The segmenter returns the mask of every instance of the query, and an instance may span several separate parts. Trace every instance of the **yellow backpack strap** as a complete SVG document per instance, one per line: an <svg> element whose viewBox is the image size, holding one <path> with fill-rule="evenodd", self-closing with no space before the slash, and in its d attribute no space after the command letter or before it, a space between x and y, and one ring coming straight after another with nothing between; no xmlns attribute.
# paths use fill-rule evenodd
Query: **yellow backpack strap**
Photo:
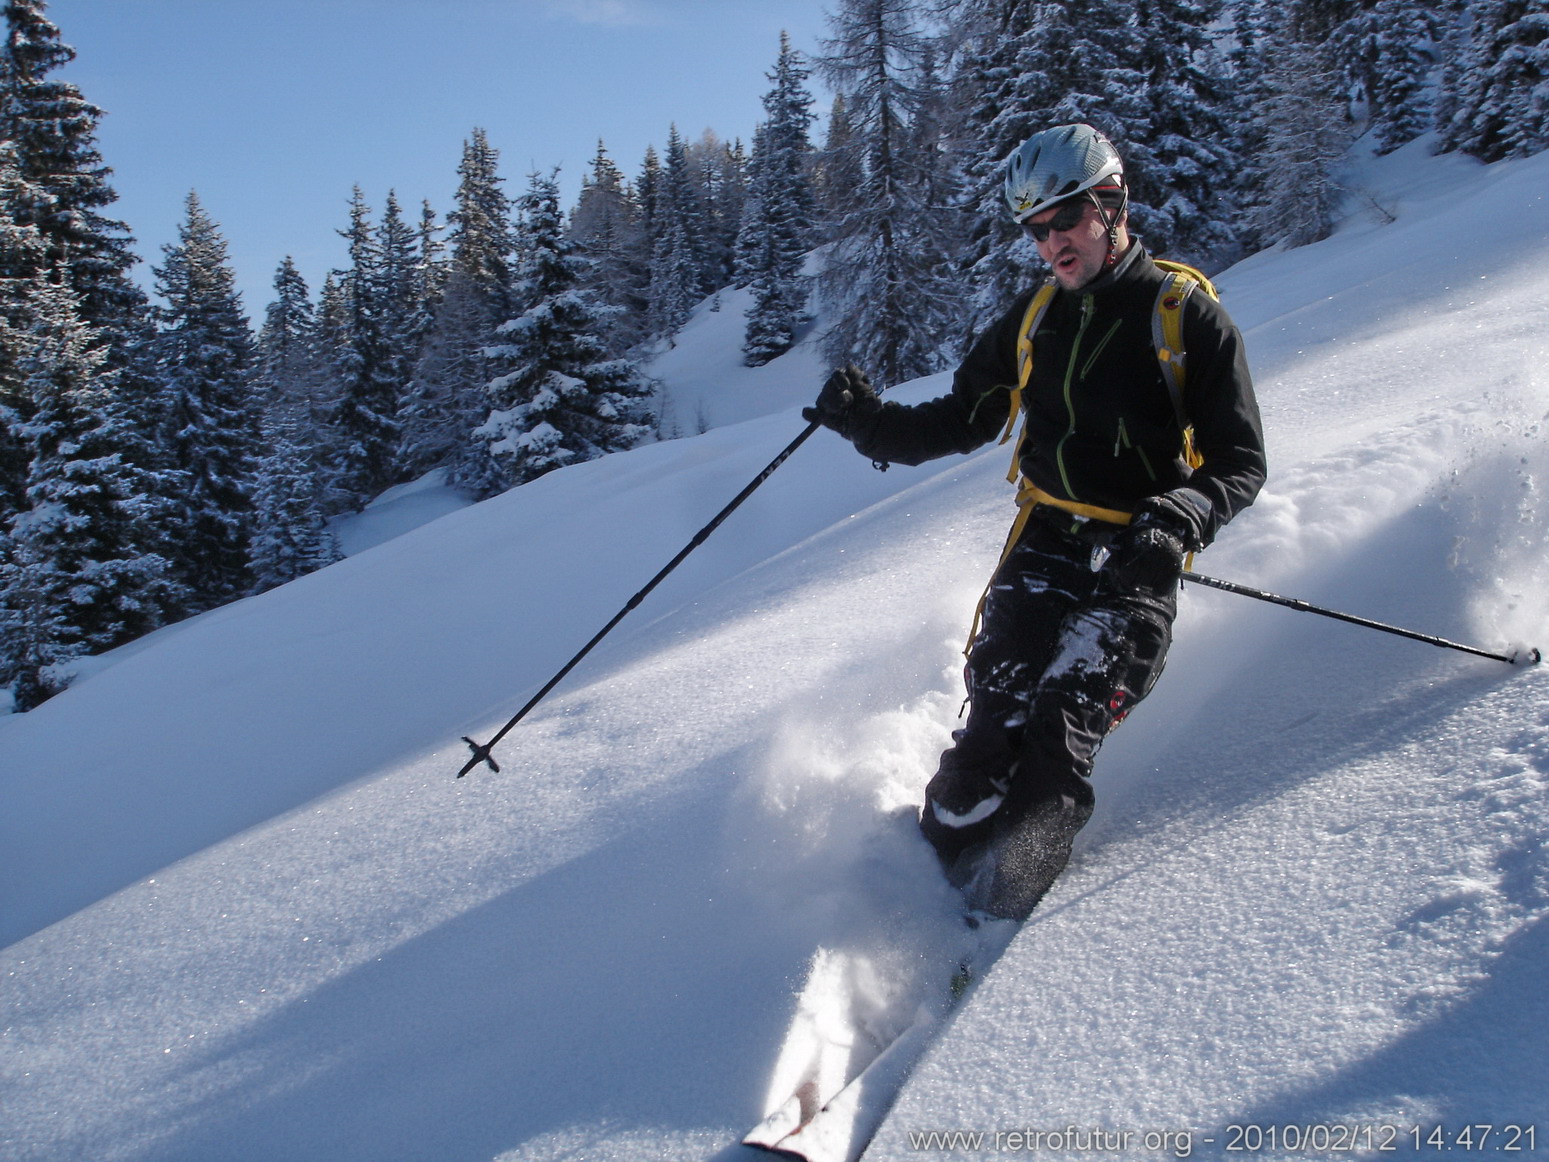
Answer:
<svg viewBox="0 0 1549 1162"><path fill-rule="evenodd" d="M1167 277L1158 293L1153 314L1153 342L1180 430L1188 430L1190 426L1184 402L1184 387L1186 380L1186 358L1182 333L1182 317L1185 304L1196 284L1181 272L1173 272Z"/></svg>
<svg viewBox="0 0 1549 1162"><path fill-rule="evenodd" d="M1033 363L1033 337L1055 294L1056 284L1049 279L1035 292L1024 315L1018 335L1017 350L1018 382L1011 392L1010 405L1007 420L999 440L1002 445L1010 439L1022 407L1023 394L1030 380ZM1018 439L1008 480L1015 482L1021 443Z"/></svg>
<svg viewBox="0 0 1549 1162"><path fill-rule="evenodd" d="M1009 532L1000 558L975 607L968 638L963 651L965 657L971 656L972 648L981 627L983 614L995 577L1001 570L1024 531L1034 508L1041 505L1056 508L1071 514L1073 518L1099 521L1121 526L1129 524L1133 518L1132 513L1057 498L1023 477L1016 498L1018 513Z"/></svg>
<svg viewBox="0 0 1549 1162"><path fill-rule="evenodd" d="M1158 266L1168 273L1157 296L1153 318L1153 341L1178 424L1184 440L1183 458L1195 470L1203 465L1203 458L1194 446L1194 434L1184 401L1186 378L1186 354L1182 330L1184 309L1190 295L1199 287L1213 299L1218 297L1215 287L1205 275L1186 264L1156 259Z"/></svg>

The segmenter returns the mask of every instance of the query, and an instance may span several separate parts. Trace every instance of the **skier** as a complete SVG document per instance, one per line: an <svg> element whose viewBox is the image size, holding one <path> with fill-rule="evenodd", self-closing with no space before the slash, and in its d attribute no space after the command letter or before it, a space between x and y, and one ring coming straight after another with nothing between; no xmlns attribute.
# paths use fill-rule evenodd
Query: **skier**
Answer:
<svg viewBox="0 0 1549 1162"><path fill-rule="evenodd" d="M985 596L965 671L969 711L928 785L920 824L947 871L977 906L994 915L1025 919L1068 861L1072 840L1092 814L1091 765L1104 736L1152 689L1168 653L1185 555L1208 546L1225 523L1253 501L1266 475L1262 430L1240 333L1211 294L1191 293L1182 305L1183 353L1187 359L1181 414L1171 398L1153 329L1166 276L1128 229L1128 192L1121 159L1108 140L1088 125L1056 127L1032 136L1009 158L1004 189L1011 211L1052 271L1053 295L1031 335L1031 371L1023 381L1018 345L1036 292L1030 289L976 339L945 396L912 407L884 401L854 365L833 372L806 417L836 431L872 460L914 465L952 453L967 453L1012 430L1018 408L1026 417L1016 456L1022 480L1019 517Z"/></svg>

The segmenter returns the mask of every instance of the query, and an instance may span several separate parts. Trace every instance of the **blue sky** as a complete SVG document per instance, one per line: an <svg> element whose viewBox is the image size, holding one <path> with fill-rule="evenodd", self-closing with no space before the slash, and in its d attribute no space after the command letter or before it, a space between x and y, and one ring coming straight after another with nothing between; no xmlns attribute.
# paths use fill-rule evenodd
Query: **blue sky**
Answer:
<svg viewBox="0 0 1549 1162"><path fill-rule="evenodd" d="M134 232L145 276L175 236L187 193L194 190L227 239L246 310L259 323L281 258L292 255L315 292L328 270L344 265L342 229L352 188L358 183L377 212L390 188L413 219L427 197L442 218L451 208L462 144L476 125L487 130L510 194L520 194L529 172L559 167L568 202L601 138L624 173L634 176L649 144L661 150L673 123L687 139L711 128L721 139L751 141L783 30L810 56L827 33L826 0L52 0L47 13L79 55L63 74L105 112L98 138L120 199L112 212ZM816 113L826 117L829 96L815 76Z"/></svg>

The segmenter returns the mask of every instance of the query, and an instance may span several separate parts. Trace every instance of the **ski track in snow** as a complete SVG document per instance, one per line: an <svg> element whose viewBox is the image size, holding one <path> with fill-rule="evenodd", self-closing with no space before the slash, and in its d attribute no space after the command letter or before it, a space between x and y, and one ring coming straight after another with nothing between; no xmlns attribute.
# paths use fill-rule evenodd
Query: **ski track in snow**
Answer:
<svg viewBox="0 0 1549 1162"><path fill-rule="evenodd" d="M453 781L464 732L483 739L789 438L797 422L739 397L726 413L750 422L569 469L391 540L383 510L343 564L98 659L76 687L32 714L0 721L0 888L9 947L0 952L0 1160L198 1160L742 1159L730 1144L768 1109L785 1029L816 949L838 949L866 968L861 991L879 1029L908 1020L955 936L952 898L915 833L911 814L958 714L961 635L1010 517L1002 450L879 475L835 439L815 438L496 751L503 770ZM1518 669L1188 586L1168 676L1105 747L1096 776L1099 807L1065 876L920 1066L867 1158L919 1158L911 1133L1103 1127L1190 1133L1193 1157L1226 1156L1232 1125L1533 1123L1549 1143L1549 1006L1541 986L1549 952L1549 669ZM1364 179L1393 222L1358 214L1326 243L1246 261L1220 280L1251 349L1270 441L1270 487L1199 563L1201 571L1487 647L1547 644L1549 315L1549 156L1487 168L1424 154L1423 143L1367 167ZM701 407L740 309L732 295L677 347L680 424ZM816 367L809 350L746 376L738 390L770 386L772 411L810 396ZM925 399L945 388L941 375L899 393ZM402 499L422 514L441 502L413 489ZM696 333L720 353L695 364Z"/></svg>

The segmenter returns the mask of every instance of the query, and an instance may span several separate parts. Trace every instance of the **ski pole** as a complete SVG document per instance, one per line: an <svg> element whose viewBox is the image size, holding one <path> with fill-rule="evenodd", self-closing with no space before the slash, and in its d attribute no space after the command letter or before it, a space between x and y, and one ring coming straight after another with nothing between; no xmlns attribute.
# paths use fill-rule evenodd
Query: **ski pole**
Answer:
<svg viewBox="0 0 1549 1162"><path fill-rule="evenodd" d="M1184 579L1201 585L1279 605L1299 611L1312 613L1407 638L1515 665L1519 664L1532 665L1541 662L1541 654L1538 648L1529 648L1523 658L1517 652L1507 655L1494 652L1318 606L1302 600L1283 597L1269 592L1191 572L1184 572Z"/></svg>
<svg viewBox="0 0 1549 1162"><path fill-rule="evenodd" d="M473 755L459 771L457 777L462 778L482 762L495 772L501 770L491 755L493 748L632 610L694 550L706 540L724 520L779 468L822 425L814 420L718 513L638 592L486 743L482 744L467 736L463 736Z"/></svg>

